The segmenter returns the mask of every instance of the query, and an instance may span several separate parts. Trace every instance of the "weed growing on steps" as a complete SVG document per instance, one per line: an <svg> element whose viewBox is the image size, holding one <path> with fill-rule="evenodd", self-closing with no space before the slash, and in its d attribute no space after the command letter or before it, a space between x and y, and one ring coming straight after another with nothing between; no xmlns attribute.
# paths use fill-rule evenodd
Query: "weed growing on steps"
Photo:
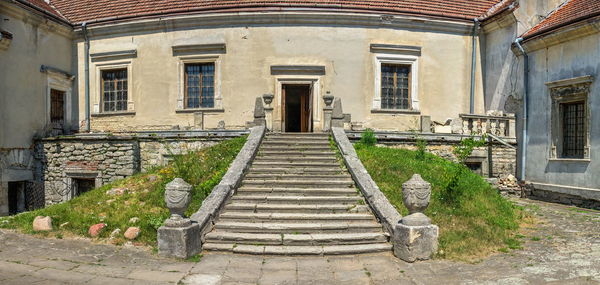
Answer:
<svg viewBox="0 0 600 285"><path fill-rule="evenodd" d="M417 151L370 146L358 143L355 148L359 157L371 176L388 199L403 216L409 214L402 201L402 184L409 179L413 174L418 173L426 180L432 184L432 193L430 206L425 212L440 229L440 245L437 257L471 262L503 248L510 249L519 248L520 242L513 237L524 217L524 213L520 207L515 206L503 197L483 179L461 164L455 163L429 153L425 153L425 159L417 159ZM452 199L448 199L448 194L451 183L453 182Z"/></svg>
<svg viewBox="0 0 600 285"><path fill-rule="evenodd" d="M373 130L369 128L368 128L361 134L360 143L367 146L374 146L376 143L377 145L377 139Z"/></svg>

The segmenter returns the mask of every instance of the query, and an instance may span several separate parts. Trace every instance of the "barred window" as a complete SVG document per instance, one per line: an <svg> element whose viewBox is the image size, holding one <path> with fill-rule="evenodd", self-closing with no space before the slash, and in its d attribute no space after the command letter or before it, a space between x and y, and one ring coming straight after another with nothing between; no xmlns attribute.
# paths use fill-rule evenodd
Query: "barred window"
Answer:
<svg viewBox="0 0 600 285"><path fill-rule="evenodd" d="M585 118L586 120L585 104L584 100L579 102L561 103L562 119L562 128L563 140L562 157L569 158L584 158L584 152L586 144L586 133Z"/></svg>
<svg viewBox="0 0 600 285"><path fill-rule="evenodd" d="M103 96L102 98L103 112L127 111L128 93L127 69L115 69L111 70L102 70L102 92Z"/></svg>
<svg viewBox="0 0 600 285"><path fill-rule="evenodd" d="M185 108L214 108L214 87L215 65L214 63L195 63L191 64L185 64Z"/></svg>
<svg viewBox="0 0 600 285"><path fill-rule="evenodd" d="M411 109L411 99L410 88L411 84L410 80L411 76L411 65L386 64L381 64L381 109Z"/></svg>

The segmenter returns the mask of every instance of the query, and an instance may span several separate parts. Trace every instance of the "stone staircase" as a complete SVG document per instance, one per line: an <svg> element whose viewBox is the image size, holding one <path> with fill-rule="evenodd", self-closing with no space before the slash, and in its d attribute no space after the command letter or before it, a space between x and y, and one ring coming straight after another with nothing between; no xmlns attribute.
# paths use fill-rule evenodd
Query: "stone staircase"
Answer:
<svg viewBox="0 0 600 285"><path fill-rule="evenodd" d="M232 197L220 215L213 230L206 235L203 248L207 250L254 254L310 255L330 254L349 254L388 251L392 248L387 235L369 209L349 174L343 169L329 143L328 134L306 133L273 133L266 136L252 165L241 186Z"/></svg>

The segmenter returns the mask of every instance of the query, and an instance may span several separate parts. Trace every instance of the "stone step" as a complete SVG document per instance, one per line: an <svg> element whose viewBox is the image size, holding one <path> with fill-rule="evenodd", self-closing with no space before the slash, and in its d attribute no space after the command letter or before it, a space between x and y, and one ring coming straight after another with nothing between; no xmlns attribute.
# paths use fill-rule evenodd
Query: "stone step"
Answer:
<svg viewBox="0 0 600 285"><path fill-rule="evenodd" d="M392 250L392 245L388 243L379 243L343 245L308 246L295 246L273 245L268 245L264 246L260 245L238 245L234 243L207 243L203 245L204 250L215 251L221 251L245 254L270 255L348 255L364 253L386 252Z"/></svg>
<svg viewBox="0 0 600 285"><path fill-rule="evenodd" d="M331 157L335 158L335 152L331 151L293 151L289 150L285 151L277 151L265 150L263 151L259 151L258 156L282 156L286 157L291 156L293 157L298 156L304 157L309 156L316 156Z"/></svg>
<svg viewBox="0 0 600 285"><path fill-rule="evenodd" d="M258 245L325 245L356 244L380 243L389 241L387 237L384 233L343 233L301 234L274 234L252 233L224 232L218 231L214 231L206 234L206 243L228 243Z"/></svg>
<svg viewBox="0 0 600 285"><path fill-rule="evenodd" d="M296 167L298 168L283 167L279 168L275 167L257 166L253 166L249 169L248 174L256 174L261 173L276 174L274 173L281 174L328 174L332 175L339 174L345 174L346 172L342 170L339 166L335 167Z"/></svg>
<svg viewBox="0 0 600 285"><path fill-rule="evenodd" d="M259 195L245 195L239 194L233 196L231 199L232 202L244 202L262 204L266 203L275 204L345 204L365 204L365 203L361 196L339 196L335 197L325 196L293 196Z"/></svg>
<svg viewBox="0 0 600 285"><path fill-rule="evenodd" d="M285 157L281 156L257 156L254 160L254 162L273 162L280 163L284 162L303 163L313 163L311 162L320 163L325 163L329 162L336 163L338 158L333 157L311 156L304 156L306 157L298 156L289 156Z"/></svg>
<svg viewBox="0 0 600 285"><path fill-rule="evenodd" d="M255 160L252 164L252 166L265 167L282 168L315 167L332 167L332 168L336 167L340 169L339 163L335 162L281 162L259 161Z"/></svg>
<svg viewBox="0 0 600 285"><path fill-rule="evenodd" d="M325 181L297 180L293 180L253 179L243 179L242 186L269 187L281 187L304 188L347 188L354 187L354 183L352 179L329 181Z"/></svg>
<svg viewBox="0 0 600 285"><path fill-rule="evenodd" d="M266 139L262 141L262 146L266 147L273 146L296 146L300 147L305 146L317 146L326 147L330 148L329 143L328 141L324 140L315 141L313 140L296 140L274 139Z"/></svg>
<svg viewBox="0 0 600 285"><path fill-rule="evenodd" d="M292 233L301 234L324 233L357 232L382 232L382 227L379 223L372 221L341 221L324 223L322 222L294 223L284 222L280 223L272 222L250 222L228 221L218 221L213 228L220 231L228 231L248 233L275 233L279 234Z"/></svg>
<svg viewBox="0 0 600 285"><path fill-rule="evenodd" d="M339 188L341 189L333 188L296 188L254 187L245 186L238 188L237 193L245 195L261 195L266 194L306 196L356 196L359 192L354 188Z"/></svg>
<svg viewBox="0 0 600 285"><path fill-rule="evenodd" d="M320 132L322 133L317 132L307 133L309 132L304 133L294 132L286 132L288 133L281 132L277 133L273 132L274 133L269 133L265 136L270 137L303 137L301 138L308 137L329 137L329 133L327 132Z"/></svg>
<svg viewBox="0 0 600 285"><path fill-rule="evenodd" d="M354 205L332 204L304 204L300 205L296 204L270 204L248 203L234 202L236 203L230 203L226 205L224 211L236 211L240 212L242 211L254 213L328 213L368 213L369 211L367 205Z"/></svg>
<svg viewBox="0 0 600 285"><path fill-rule="evenodd" d="M318 142L325 143L329 144L329 137L323 136L267 136L262 140L265 141L284 141L289 142L287 141L296 142Z"/></svg>
<svg viewBox="0 0 600 285"><path fill-rule="evenodd" d="M244 177L247 179L259 179L282 180L306 179L333 180L347 180L353 178L348 174L313 174L309 173L303 174L297 174L275 173L249 173Z"/></svg>
<svg viewBox="0 0 600 285"><path fill-rule="evenodd" d="M259 148L259 152L264 151L288 151L301 152L324 151L332 151L331 147L327 145L321 145L323 146L315 145L296 146L294 145L268 145L270 146L261 145Z"/></svg>
<svg viewBox="0 0 600 285"><path fill-rule="evenodd" d="M371 221L375 220L374 216L369 213L348 213L334 214L326 213L316 214L294 213L253 213L243 212L225 211L219 217L219 221L251 220L252 221L272 221L270 222L279 221L295 222L318 221L331 221L342 220L346 221L367 220Z"/></svg>

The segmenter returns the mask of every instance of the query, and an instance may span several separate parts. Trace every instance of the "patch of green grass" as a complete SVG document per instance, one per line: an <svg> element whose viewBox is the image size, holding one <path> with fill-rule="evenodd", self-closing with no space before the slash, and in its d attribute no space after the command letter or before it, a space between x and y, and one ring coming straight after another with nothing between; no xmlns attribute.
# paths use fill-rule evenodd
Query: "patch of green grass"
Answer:
<svg viewBox="0 0 600 285"><path fill-rule="evenodd" d="M34 233L39 236L65 237L70 236L88 236L88 230L91 225L99 223L107 223L106 227L98 237L105 240L113 230L120 229L122 234L130 226L135 226L128 222L133 217L137 217L141 220L134 225L141 228L141 233L135 241L137 244L155 246L157 230L170 215L164 201L165 185L176 177L182 178L193 186L192 199L186 215L191 215L198 209L213 187L217 185L233 160L245 142L246 137L241 137L222 142L216 145L197 151L175 156L173 162L165 167L153 169L147 173L139 174L120 180L111 183L85 193L67 202L5 218L0 219L0 227L18 229L26 233ZM37 216L51 216L55 230L51 232L35 233L32 228L32 221ZM125 194L118 196L107 195L106 191L116 187L129 189ZM119 244L124 242L124 238L116 238L112 242ZM61 228L57 226L69 222Z"/></svg>
<svg viewBox="0 0 600 285"><path fill-rule="evenodd" d="M542 239L540 237L534 236L530 238L532 239L530 240L535 241L539 241Z"/></svg>
<svg viewBox="0 0 600 285"><path fill-rule="evenodd" d="M368 146L360 144L355 144L355 148L362 162L381 190L395 207L403 215L407 215L408 211L403 204L402 197L402 184L409 179L416 173L432 184L432 194L429 208L425 212L440 229L439 248L438 257L467 261L472 261L506 247L513 248L520 246L513 237L523 217L523 212L509 201L504 198L482 178L465 167L429 153L420 153L408 150L383 147Z"/></svg>
<svg viewBox="0 0 600 285"><path fill-rule="evenodd" d="M194 263L200 262L203 256L202 254L197 254L193 256L187 258L186 261L191 262L196 262ZM178 272L176 271L171 271L174 272ZM170 270L169 272L171 272Z"/></svg>

